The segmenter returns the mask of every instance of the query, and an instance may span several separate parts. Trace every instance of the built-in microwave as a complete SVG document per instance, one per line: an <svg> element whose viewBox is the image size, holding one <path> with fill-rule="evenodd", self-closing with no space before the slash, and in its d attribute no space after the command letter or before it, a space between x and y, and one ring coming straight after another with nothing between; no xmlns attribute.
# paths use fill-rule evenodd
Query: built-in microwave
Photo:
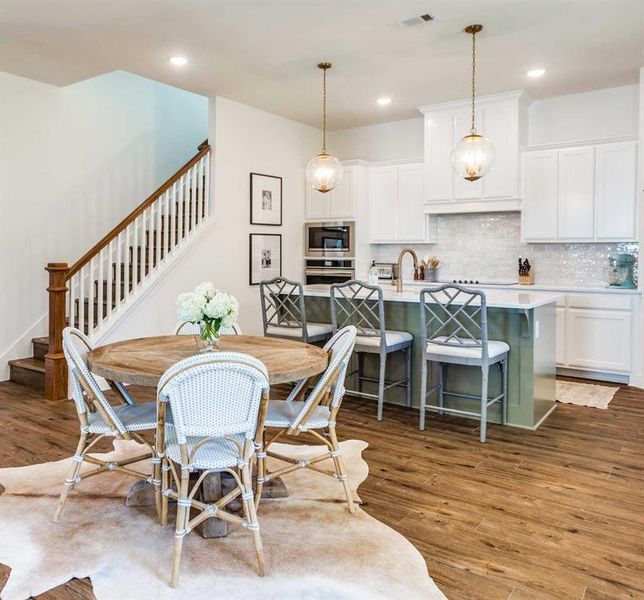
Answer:
<svg viewBox="0 0 644 600"><path fill-rule="evenodd" d="M355 226L354 222L312 222L305 224L305 247L306 257L315 257L319 256L332 257L355 257Z"/></svg>

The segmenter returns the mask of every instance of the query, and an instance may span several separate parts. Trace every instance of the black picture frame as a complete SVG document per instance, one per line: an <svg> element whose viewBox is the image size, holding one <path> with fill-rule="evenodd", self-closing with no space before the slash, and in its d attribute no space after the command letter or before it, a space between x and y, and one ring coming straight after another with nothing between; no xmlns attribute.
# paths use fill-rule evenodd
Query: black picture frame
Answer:
<svg viewBox="0 0 644 600"><path fill-rule="evenodd" d="M258 285L262 280L267 280L282 276L282 235L274 233L249 233L249 285ZM253 242L255 238L278 238L278 252L279 254L277 258L269 256L269 260L276 260L278 264L275 266L271 264L268 268L262 264L264 260L264 256L255 254L255 250ZM276 248L266 248L266 250L273 250ZM264 275L261 271L265 271Z"/></svg>
<svg viewBox="0 0 644 600"><path fill-rule="evenodd" d="M250 210L250 225L282 226L283 222L283 181L282 177L260 173L250 172L249 188ZM275 201L279 203L279 209L272 209L271 212L279 213L279 220L276 215L273 220L267 220L265 215L260 214L262 211L263 197L257 197L257 187L255 184L260 182L260 177L266 180L266 188L273 188L261 193L267 193L271 195L271 200L273 200L272 196L274 192L278 191L278 197ZM274 183L269 180L276 180Z"/></svg>

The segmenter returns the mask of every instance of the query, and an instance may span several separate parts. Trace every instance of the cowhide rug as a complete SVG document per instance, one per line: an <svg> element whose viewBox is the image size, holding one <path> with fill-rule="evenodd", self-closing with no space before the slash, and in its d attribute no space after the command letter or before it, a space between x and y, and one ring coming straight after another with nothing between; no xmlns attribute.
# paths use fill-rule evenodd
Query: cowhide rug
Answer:
<svg viewBox="0 0 644 600"><path fill-rule="evenodd" d="M47 591L75 577L90 577L97 600L189 599L208 598L280 600L438 599L445 598L427 573L425 561L413 545L402 536L359 508L353 516L347 510L341 483L307 469L288 475L284 478L290 497L263 501L258 512L266 558L267 576L258 578L251 534L235 528L227 538L205 540L195 531L185 537L178 589L168 585L173 543L173 523L161 528L156 520L154 507L126 507L124 501L134 478L109 472L85 480L70 494L59 524L50 521L70 462L64 461L0 470L0 482L6 490L0 497L0 561L12 569L2 594L4 600L22 599ZM353 439L340 444L353 491L367 477L368 467L361 455L367 444ZM276 452L306 458L320 452L314 447L275 444ZM114 451L100 458L131 456L141 451L137 443L116 441Z"/></svg>

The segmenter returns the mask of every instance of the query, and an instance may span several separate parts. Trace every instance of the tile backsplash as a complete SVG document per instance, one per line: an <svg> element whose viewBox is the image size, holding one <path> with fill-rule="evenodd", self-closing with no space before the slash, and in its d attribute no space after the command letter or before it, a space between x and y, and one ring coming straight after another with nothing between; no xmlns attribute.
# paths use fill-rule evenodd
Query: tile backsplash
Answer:
<svg viewBox="0 0 644 600"><path fill-rule="evenodd" d="M421 259L425 255L436 255L444 262L440 274L442 280L461 278L495 281L517 281L517 259L521 257L530 259L537 284L588 286L602 285L607 281L608 257L619 252L626 252L638 255L639 248L637 243L522 243L520 232L520 213L516 212L487 213L438 216L438 244L411 245ZM372 258L379 262L395 262L403 245L371 245ZM405 258L404 277L412 277L411 260Z"/></svg>

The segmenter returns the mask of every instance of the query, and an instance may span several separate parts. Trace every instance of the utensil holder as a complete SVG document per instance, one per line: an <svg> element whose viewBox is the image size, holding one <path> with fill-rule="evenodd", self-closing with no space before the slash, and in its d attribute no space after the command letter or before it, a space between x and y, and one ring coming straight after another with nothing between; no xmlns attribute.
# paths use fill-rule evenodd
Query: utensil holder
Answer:
<svg viewBox="0 0 644 600"><path fill-rule="evenodd" d="M519 284L522 285L534 285L534 275L531 271L526 275L519 275Z"/></svg>
<svg viewBox="0 0 644 600"><path fill-rule="evenodd" d="M438 280L438 276L440 267L438 268L425 268L424 273L424 280L430 282L437 282Z"/></svg>

